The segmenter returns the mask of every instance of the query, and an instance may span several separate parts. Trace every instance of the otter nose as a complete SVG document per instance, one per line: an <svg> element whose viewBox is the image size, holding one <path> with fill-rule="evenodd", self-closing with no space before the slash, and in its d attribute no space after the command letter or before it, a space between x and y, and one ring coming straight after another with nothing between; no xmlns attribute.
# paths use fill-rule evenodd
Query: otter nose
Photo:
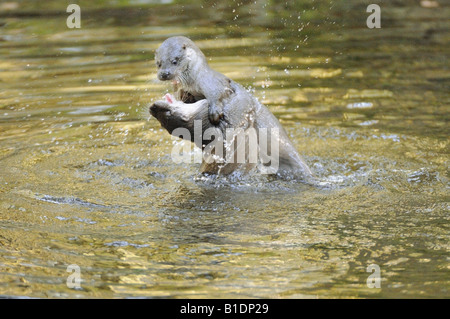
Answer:
<svg viewBox="0 0 450 319"><path fill-rule="evenodd" d="M161 71L159 74L160 81L161 80L169 80L171 77L171 73L168 71Z"/></svg>

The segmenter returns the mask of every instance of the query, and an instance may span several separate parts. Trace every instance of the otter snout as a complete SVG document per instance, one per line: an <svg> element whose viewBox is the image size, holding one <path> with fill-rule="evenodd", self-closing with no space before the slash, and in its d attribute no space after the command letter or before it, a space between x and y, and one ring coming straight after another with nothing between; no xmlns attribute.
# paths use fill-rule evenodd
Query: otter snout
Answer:
<svg viewBox="0 0 450 319"><path fill-rule="evenodd" d="M167 117L170 115L171 111L171 105L176 101L174 97L170 94L168 93L164 96L164 100L160 101L157 101L150 106L149 110L150 114L156 118L157 118L160 122L162 117Z"/></svg>
<svg viewBox="0 0 450 319"><path fill-rule="evenodd" d="M159 80L164 81L168 80L172 80L174 78L174 74L171 72L167 70L163 70L163 71L158 72L158 76Z"/></svg>

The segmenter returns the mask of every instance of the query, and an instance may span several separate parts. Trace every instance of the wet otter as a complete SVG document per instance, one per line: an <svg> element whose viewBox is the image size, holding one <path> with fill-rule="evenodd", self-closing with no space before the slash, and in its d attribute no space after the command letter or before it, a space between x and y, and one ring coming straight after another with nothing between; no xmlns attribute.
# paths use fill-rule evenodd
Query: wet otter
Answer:
<svg viewBox="0 0 450 319"><path fill-rule="evenodd" d="M210 69L203 54L192 41L184 37L174 37L166 40L158 49L155 56L158 69L158 77L163 80L175 80L178 91L176 98L167 93L164 100L155 102L150 108L150 112L170 134L190 140L203 150L204 155L200 172L218 174L228 174L237 170L247 171L257 166L263 172L266 166L277 169L273 173L286 178L298 178L307 181L311 181L312 173L300 156L293 145L284 129L274 115L241 85ZM208 158L204 156L212 140L210 129L216 130L212 135L218 135L227 136L227 132L232 129L250 132L254 130L259 148L266 150L259 153L258 164L251 160L252 156L249 146L251 134L244 137L244 144L245 155L243 161L236 161L237 141L231 150L229 143L224 143L222 150L216 144L215 152ZM218 108L211 110L211 103L217 108L220 102L220 117L211 119L211 114L216 112ZM185 128L190 132L189 137L177 134L177 128ZM275 137L267 138L267 130L276 131ZM221 155L219 160L210 161L218 151ZM237 138L236 133L231 139L233 143ZM266 151L276 149L276 153ZM196 126L196 121L201 124ZM260 146L266 144L264 148Z"/></svg>
<svg viewBox="0 0 450 319"><path fill-rule="evenodd" d="M223 116L223 99L231 93L233 84L231 80L224 75L211 69L202 51L188 38L181 36L177 36L166 39L156 51L155 56L156 63L158 70L158 78L163 81L173 80L178 94L177 98L186 102L187 98L182 96L188 93L191 103L203 98L205 98L209 101L209 119L213 124L218 125L220 120Z"/></svg>
<svg viewBox="0 0 450 319"><path fill-rule="evenodd" d="M244 163L235 160L235 149L228 150L225 144L222 160L210 162L205 154L200 169L202 173L219 174L226 175L238 170L246 172L255 167L261 172L275 174L283 178L298 179L308 182L315 182L310 170L297 152L278 120L265 106L261 104L242 87L238 87L234 94L224 100L224 116L217 127L209 122L208 101L203 99L193 103L186 103L176 100L173 96L166 94L165 99L153 103L150 108L150 112L170 134L189 140L205 151L212 141L211 134L205 134L212 129L219 131L219 135L226 136L227 130L236 128L247 130L254 128L259 142L261 140L260 131L276 129L277 133L274 137L267 139L268 143L266 149L271 151L269 157L271 162L267 164L267 159L261 166L261 161L257 164L249 160L248 147ZM247 103L251 103L255 108L251 113L241 113ZM179 135L178 128L186 128L190 134L186 135ZM276 171L265 170L265 165L276 168ZM277 144L276 155L272 152L272 144ZM232 160L229 160L228 153L232 153ZM196 122L200 124L196 128ZM217 133L212 133L217 137ZM276 162L274 167L274 158Z"/></svg>

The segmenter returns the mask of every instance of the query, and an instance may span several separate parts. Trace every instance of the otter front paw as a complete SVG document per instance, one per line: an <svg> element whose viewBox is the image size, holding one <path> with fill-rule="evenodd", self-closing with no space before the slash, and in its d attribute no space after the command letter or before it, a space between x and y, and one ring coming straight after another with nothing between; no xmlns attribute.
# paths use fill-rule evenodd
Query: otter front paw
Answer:
<svg viewBox="0 0 450 319"><path fill-rule="evenodd" d="M214 104L211 104L209 107L209 119L211 123L215 125L219 124L221 117L222 119L224 115L221 109Z"/></svg>

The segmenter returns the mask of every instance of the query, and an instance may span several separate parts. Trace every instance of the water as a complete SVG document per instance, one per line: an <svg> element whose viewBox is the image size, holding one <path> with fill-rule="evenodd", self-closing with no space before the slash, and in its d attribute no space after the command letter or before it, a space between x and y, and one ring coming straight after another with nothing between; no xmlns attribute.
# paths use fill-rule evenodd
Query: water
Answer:
<svg viewBox="0 0 450 319"><path fill-rule="evenodd" d="M135 297L228 298L253 297L276 298L326 298L357 297L386 298L449 297L449 140L449 7L440 0L436 9L429 2L397 1L382 5L382 29L367 29L365 1L327 1L274 3L221 1L214 4L131 1L81 1L82 27L74 31L65 26L67 14L59 1L46 1L45 7L34 1L0 2L0 295L40 297ZM157 80L152 53L165 38L178 34L189 36L201 47L213 67L250 89L278 117L314 173L332 187L318 187L260 177L209 180L198 175L199 164L174 164L169 156L174 142L148 114L148 106L171 88ZM79 290L67 287L68 265L78 265L82 281ZM372 264L380 266L381 288L369 288L367 267Z"/></svg>

